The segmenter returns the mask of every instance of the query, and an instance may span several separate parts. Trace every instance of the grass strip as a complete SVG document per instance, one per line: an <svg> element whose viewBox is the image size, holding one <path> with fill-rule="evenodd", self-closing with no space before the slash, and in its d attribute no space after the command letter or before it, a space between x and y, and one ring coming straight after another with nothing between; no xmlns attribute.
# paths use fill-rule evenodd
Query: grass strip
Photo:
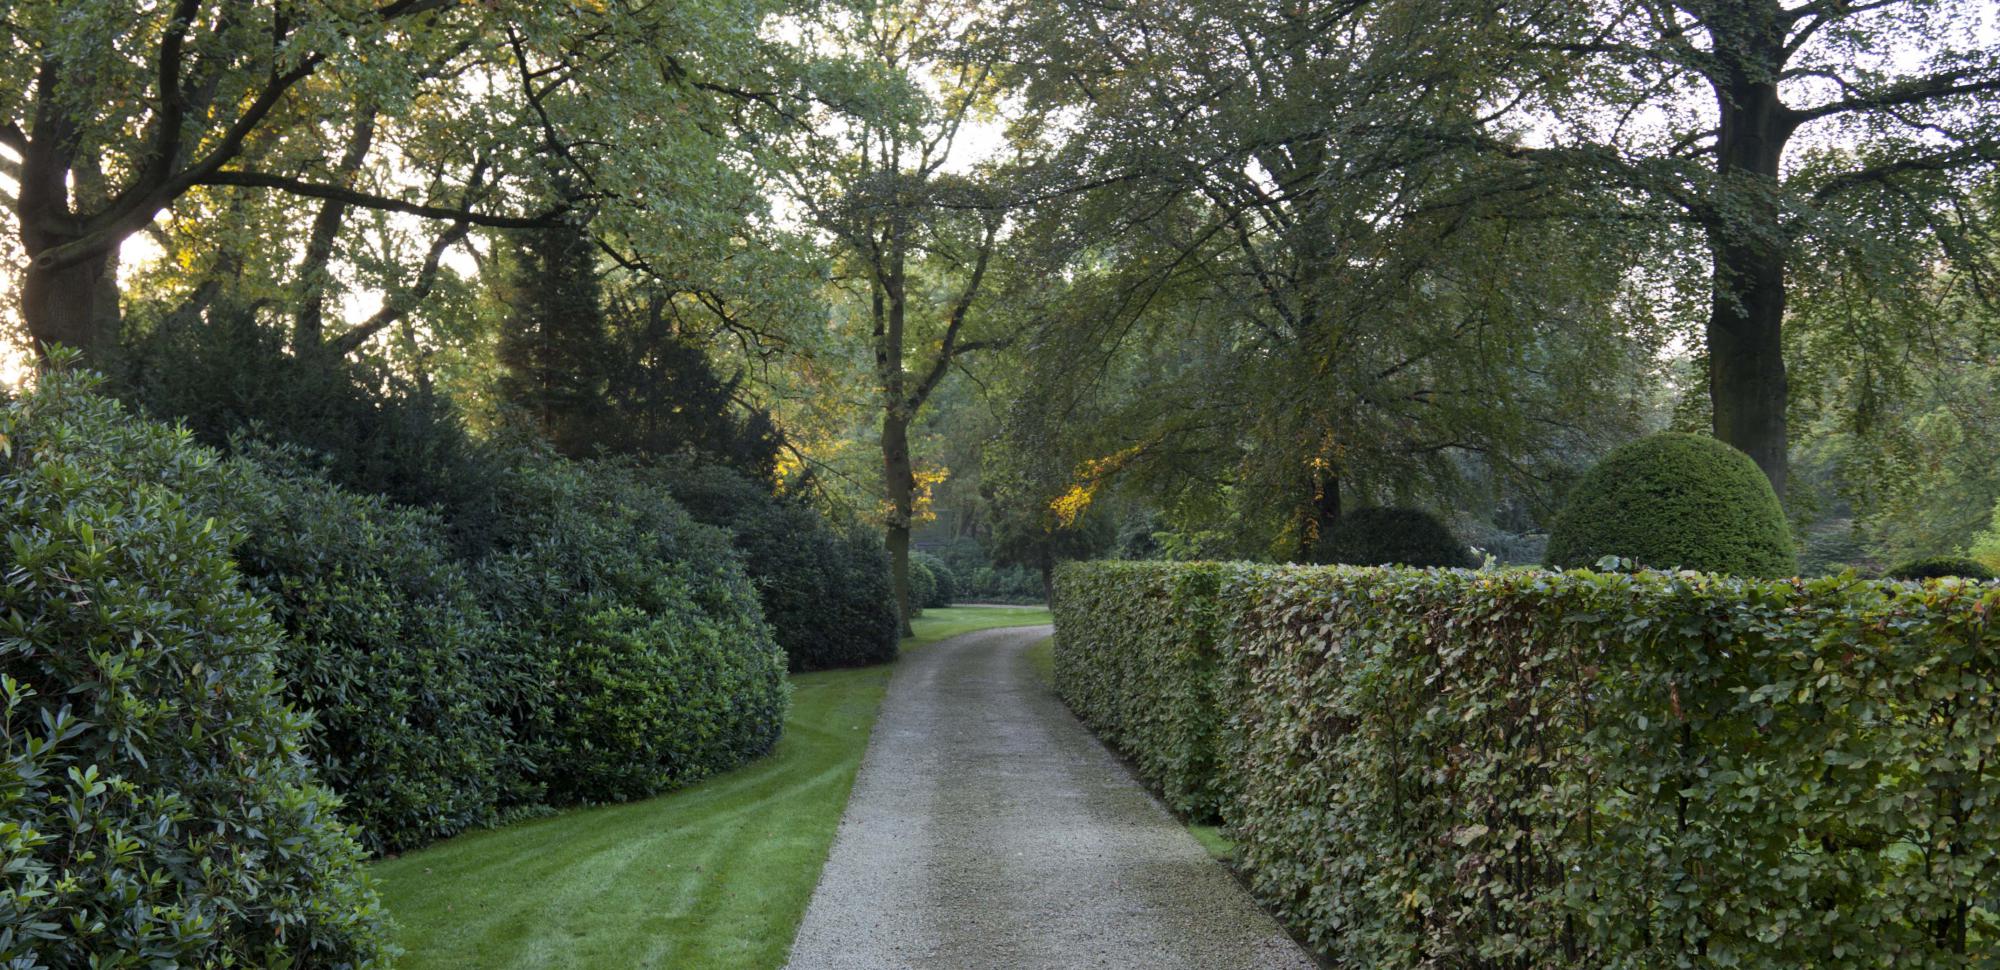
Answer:
<svg viewBox="0 0 2000 970"><path fill-rule="evenodd" d="M783 737L772 755L741 769L650 800L573 811L460 837L373 866L386 908L397 924L404 968L567 968L634 967L777 968L782 965L829 851L892 668L882 667L795 675L793 704ZM917 634L903 643L906 650L979 629L1049 622L1047 610L965 607L929 610L913 624Z"/></svg>

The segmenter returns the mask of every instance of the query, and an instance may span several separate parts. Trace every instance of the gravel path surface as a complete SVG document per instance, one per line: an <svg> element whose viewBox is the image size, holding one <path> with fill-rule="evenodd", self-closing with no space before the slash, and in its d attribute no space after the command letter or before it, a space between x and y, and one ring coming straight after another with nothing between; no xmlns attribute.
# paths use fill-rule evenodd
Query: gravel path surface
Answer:
<svg viewBox="0 0 2000 970"><path fill-rule="evenodd" d="M836 840L793 947L790 970L1054 970L1060 968L1231 970L1311 970L1313 964L1227 873L1071 715L1028 666L1025 649L1051 633L1045 626L975 632L906 655L892 679Z"/></svg>

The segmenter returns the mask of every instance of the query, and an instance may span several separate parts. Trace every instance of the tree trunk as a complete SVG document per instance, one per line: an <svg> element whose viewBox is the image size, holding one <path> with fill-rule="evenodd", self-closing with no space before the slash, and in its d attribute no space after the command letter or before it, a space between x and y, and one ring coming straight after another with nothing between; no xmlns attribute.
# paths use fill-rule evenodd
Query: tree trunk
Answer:
<svg viewBox="0 0 2000 970"><path fill-rule="evenodd" d="M1778 205L1780 161L1793 124L1778 97L1776 78L1783 60L1782 31L1751 18L1736 27L1740 35L1717 39L1727 75L1715 85L1721 120L1717 150L1718 186L1708 218L1713 267L1713 300L1706 332L1713 427L1716 437L1752 456L1782 499L1788 476L1787 379L1782 343L1787 243ZM1776 4L1757 4L1756 9L1771 18L1778 16Z"/></svg>
<svg viewBox="0 0 2000 970"><path fill-rule="evenodd" d="M32 256L22 276L20 297L23 319L38 354L44 355L57 344L81 351L87 364L101 369L115 351L118 315L116 282L110 253L105 253L64 266L51 269L37 265Z"/></svg>
<svg viewBox="0 0 2000 970"><path fill-rule="evenodd" d="M914 508L915 481L908 442L908 421L893 406L885 412L882 428L885 485L889 504L886 539L892 562L892 579L902 633L906 637L913 634L911 623L912 607L910 581L910 539Z"/></svg>

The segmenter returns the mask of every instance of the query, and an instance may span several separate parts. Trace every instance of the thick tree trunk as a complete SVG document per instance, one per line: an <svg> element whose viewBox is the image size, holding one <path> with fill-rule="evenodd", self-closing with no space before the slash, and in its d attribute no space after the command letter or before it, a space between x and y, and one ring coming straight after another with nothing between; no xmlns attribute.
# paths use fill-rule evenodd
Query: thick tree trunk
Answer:
<svg viewBox="0 0 2000 970"><path fill-rule="evenodd" d="M1787 379L1782 343L1787 243L1778 204L1780 162L1794 123L1777 95L1776 79L1783 60L1782 31L1776 28L1777 5L1760 3L1753 8L1768 15L1769 25L1748 17L1738 27L1739 34L1717 40L1728 66L1727 77L1715 84L1721 121L1717 151L1718 187L1708 219L1713 266L1713 300L1706 334L1713 427L1715 436L1752 456L1782 498L1788 476Z"/></svg>
<svg viewBox="0 0 2000 970"><path fill-rule="evenodd" d="M892 407L885 414L882 427L882 442L885 484L889 507L886 528L886 541L891 556L893 585L903 636L910 636L913 632L910 620L912 613L911 591L909 579L911 526L914 514L915 481L908 440L908 421Z"/></svg>
<svg viewBox="0 0 2000 970"><path fill-rule="evenodd" d="M118 314L115 269L109 253L52 269L38 266L32 257L22 276L20 296L23 318L37 354L44 354L57 344L81 351L90 365L102 368L115 351Z"/></svg>

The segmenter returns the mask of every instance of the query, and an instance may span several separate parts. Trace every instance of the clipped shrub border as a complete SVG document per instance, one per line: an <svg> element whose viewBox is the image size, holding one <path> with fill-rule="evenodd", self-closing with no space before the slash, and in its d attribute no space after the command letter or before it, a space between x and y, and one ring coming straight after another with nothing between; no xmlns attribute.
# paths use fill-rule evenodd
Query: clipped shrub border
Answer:
<svg viewBox="0 0 2000 970"><path fill-rule="evenodd" d="M1201 610L1159 591L1216 574L1214 631L1213 712L1178 710L1174 717L1228 725L1209 785L1228 791L1219 812L1238 840L1239 865L1256 895L1339 966L1744 967L1985 967L2000 959L2000 589L1971 583L1907 584L1834 579L1768 581L1691 573L1620 574L1090 563L1059 573L1056 666L1066 700L1141 766L1166 759L1170 734L1126 727L1115 712L1176 708L1186 697L1130 672L1160 666L1207 633L1125 634Z"/></svg>
<svg viewBox="0 0 2000 970"><path fill-rule="evenodd" d="M1140 773L1178 813L1204 822L1218 817L1226 784L1218 754L1223 712L1217 701L1218 594L1224 567L1213 563L1108 562L1059 566L1056 600L1052 605L1060 635L1055 653L1055 685L1064 700L1094 731L1133 760Z"/></svg>

